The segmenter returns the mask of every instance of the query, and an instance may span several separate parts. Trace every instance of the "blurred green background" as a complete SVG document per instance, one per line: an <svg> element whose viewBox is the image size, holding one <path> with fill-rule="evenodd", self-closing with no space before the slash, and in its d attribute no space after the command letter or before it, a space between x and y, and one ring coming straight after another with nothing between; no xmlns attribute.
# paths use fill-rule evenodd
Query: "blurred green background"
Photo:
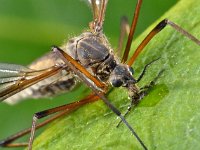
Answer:
<svg viewBox="0 0 200 150"><path fill-rule="evenodd" d="M92 14L89 8L83 0L45 0L41 1L31 0L22 0L18 1L14 0L0 0L0 62L14 63L19 64L26 65L50 50L52 45L60 45L69 38L78 35L88 27L88 23L92 20ZM33 113L67 103L73 100L78 100L81 96L77 94L86 89L82 86L76 90L68 94L49 99L31 100L24 101L13 106L10 106L4 103L0 103L0 140L20 130L31 126L31 122ZM116 48L119 35L120 16L127 15L130 21L135 7L136 0L110 0L108 6L105 20L104 31L114 48ZM177 2L177 0L144 0L137 28L136 35L138 35L157 19L167 10ZM27 141L27 136L24 140Z"/></svg>

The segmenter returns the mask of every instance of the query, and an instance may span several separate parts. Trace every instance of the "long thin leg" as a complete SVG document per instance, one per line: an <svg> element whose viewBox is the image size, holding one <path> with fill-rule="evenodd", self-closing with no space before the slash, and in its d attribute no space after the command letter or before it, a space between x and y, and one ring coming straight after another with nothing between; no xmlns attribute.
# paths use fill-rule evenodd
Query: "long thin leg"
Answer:
<svg viewBox="0 0 200 150"><path fill-rule="evenodd" d="M91 0L91 3L93 15L93 19L94 23L98 18L99 14L99 9L97 4L95 0Z"/></svg>
<svg viewBox="0 0 200 150"><path fill-rule="evenodd" d="M91 0L91 4L93 12L93 20L90 24L89 27L90 25L90 29L94 32L99 32L101 31L103 27L102 27L103 25L105 13L108 0L100 0L102 1Z"/></svg>
<svg viewBox="0 0 200 150"><path fill-rule="evenodd" d="M51 110L53 109L47 110L47 111L51 111L52 113L55 113L61 111L60 113L48 119L43 122L38 124L39 125L35 125L35 130L40 128L44 126L58 118L66 114L68 114L78 108L85 104L93 102L98 100L100 98L95 94L90 94L90 95L83 99L77 102L72 103L67 105L65 105L58 107L54 108L57 109L53 111L57 111L55 112L53 112ZM28 146L28 143L11 143L18 139L26 135L32 131L32 128L28 128L18 133L13 135L2 141L0 141L0 147L19 147ZM41 112L46 112L44 111L40 112L40 114L46 115L50 115L48 114L44 114ZM58 109L61 107L63 107L60 110ZM38 114L37 112L36 114ZM44 117L46 116L42 116Z"/></svg>
<svg viewBox="0 0 200 150"><path fill-rule="evenodd" d="M0 146L3 147L21 147L28 146L28 142L26 143L11 143L14 141L26 135L31 132L31 128L30 128L23 130L11 136L4 140L0 141ZM41 123L36 126L36 129L38 129L44 126L58 118L70 112L68 111L70 110L65 110L67 111L64 111L59 114L48 119Z"/></svg>
<svg viewBox="0 0 200 150"><path fill-rule="evenodd" d="M182 28L171 21L167 19L162 20L159 24L158 22L158 24L146 37L141 43L135 51L133 55L130 59L127 64L130 66L132 66L132 65L136 59L137 57L140 53L153 37L163 29L167 26L165 25L169 25L176 30L181 33L185 36L187 37L197 44L200 45L200 40L199 40L195 37L183 29Z"/></svg>
<svg viewBox="0 0 200 150"><path fill-rule="evenodd" d="M124 63L126 62L128 57L131 46L132 40L133 40L133 36L135 32L136 27L139 15L140 9L142 4L142 0L138 0L136 6L136 8L134 12L134 16L132 22L130 32L128 38L128 39L124 53L124 54L121 61Z"/></svg>
<svg viewBox="0 0 200 150"><path fill-rule="evenodd" d="M130 31L130 26L128 22L128 18L124 16L121 18L120 25L120 32L118 44L117 52L118 56L121 56L123 47L124 39L125 39L125 35L128 35Z"/></svg>
<svg viewBox="0 0 200 150"><path fill-rule="evenodd" d="M144 143L140 138L135 131L129 124L119 110L112 104L109 101L105 96L105 93L103 93L101 88L100 90L96 85L91 83L91 81L89 81L85 74L84 74L77 68L76 67L78 62L74 61L73 58L63 51L57 47L54 47L53 51L59 54L61 59L65 62L67 66L71 68L76 74L86 85L92 89L94 93L95 93L100 97L98 98L102 99L105 104L117 115L128 128L138 141L141 145L143 148L143 149L147 150L147 148Z"/></svg>
<svg viewBox="0 0 200 150"><path fill-rule="evenodd" d="M143 97L147 95L149 90L156 84L156 82L160 76L161 76L164 71L164 70L165 69L161 70L155 78L147 85L141 88L140 87L140 92L135 94L138 94L136 95L135 95L131 101L130 105L129 105L127 110L124 115L125 118L128 114L132 109L132 108L136 108L133 106L136 106L143 98ZM117 125L117 127L116 125L117 129L122 122L121 120ZM151 61L149 64L152 63ZM155 59L154 61L156 61Z"/></svg>
<svg viewBox="0 0 200 150"><path fill-rule="evenodd" d="M104 20L106 8L108 0L102 0L101 2L99 15L98 20L98 22L101 27L102 28Z"/></svg>

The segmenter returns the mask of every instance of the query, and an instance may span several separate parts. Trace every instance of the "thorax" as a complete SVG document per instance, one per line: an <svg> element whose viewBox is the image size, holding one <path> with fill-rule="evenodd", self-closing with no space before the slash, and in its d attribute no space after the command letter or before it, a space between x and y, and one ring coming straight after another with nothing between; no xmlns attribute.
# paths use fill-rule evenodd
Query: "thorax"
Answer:
<svg viewBox="0 0 200 150"><path fill-rule="evenodd" d="M64 49L66 53L67 53L78 62L83 66L93 75L103 82L107 82L109 76L115 67L117 63L117 61L113 54L113 51L109 45L110 45L107 40L105 36L101 33L97 34L94 34L90 32L85 32L79 36L71 39L69 41L65 46Z"/></svg>

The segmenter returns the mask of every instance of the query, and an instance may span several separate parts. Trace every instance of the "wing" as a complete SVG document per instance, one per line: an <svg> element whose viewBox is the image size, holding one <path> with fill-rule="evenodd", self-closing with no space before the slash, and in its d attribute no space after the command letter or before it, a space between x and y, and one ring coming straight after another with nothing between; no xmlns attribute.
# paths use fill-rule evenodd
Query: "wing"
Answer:
<svg viewBox="0 0 200 150"><path fill-rule="evenodd" d="M77 79L72 73L71 75L67 74L69 75L59 76L61 75L54 76L54 77L50 79L48 78L45 82L45 84L41 85L35 85L33 86L38 88L31 88L32 90L31 97L36 98L46 97L50 97L64 93L65 93L72 90L76 85L77 81ZM50 83L47 81L51 81ZM53 80L54 78L55 80L55 81ZM44 84L44 81L43 82Z"/></svg>
<svg viewBox="0 0 200 150"><path fill-rule="evenodd" d="M20 65L10 64L1 63L0 66L0 101L2 101L16 94L25 89L34 85L40 86L36 84L42 83L43 85L45 84L41 82L44 82L45 80L49 80L62 73L62 75L66 75L66 67L62 65L58 66L53 66L47 69L40 70L36 70L30 69L26 67ZM31 90L28 91L31 92ZM58 78L57 76L56 79Z"/></svg>
<svg viewBox="0 0 200 150"><path fill-rule="evenodd" d="M37 98L53 96L62 93L66 92L72 89L76 84L77 79L76 78L68 67L61 65L59 69L58 64L65 64L55 53L51 51L43 56L36 60L27 67L21 66L22 65L8 64L0 63L0 100L10 104L14 104L22 100L29 98Z"/></svg>
<svg viewBox="0 0 200 150"><path fill-rule="evenodd" d="M5 92L7 88L15 84L15 82L17 82L21 80L22 80L22 79L26 73L26 72L29 73L27 72L32 72L34 71L30 69L23 66L19 65L12 64L0 63L0 93L3 93L4 90Z"/></svg>

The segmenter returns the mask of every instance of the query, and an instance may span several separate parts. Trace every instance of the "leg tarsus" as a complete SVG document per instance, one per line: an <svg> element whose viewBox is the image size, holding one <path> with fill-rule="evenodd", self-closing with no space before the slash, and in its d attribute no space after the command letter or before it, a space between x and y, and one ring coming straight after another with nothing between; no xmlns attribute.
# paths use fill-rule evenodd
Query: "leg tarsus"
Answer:
<svg viewBox="0 0 200 150"><path fill-rule="evenodd" d="M29 139L28 150L32 150L32 146L34 138L36 127L37 120L40 118L37 116L37 112L36 114L34 114L32 121L31 134L30 138Z"/></svg>
<svg viewBox="0 0 200 150"><path fill-rule="evenodd" d="M167 19L166 20L168 25L169 25L176 30L181 33L188 38L198 45L200 46L200 40L198 39L194 36L185 30L183 29L179 26L173 22Z"/></svg>
<svg viewBox="0 0 200 150"><path fill-rule="evenodd" d="M66 114L67 114L83 105L92 102L96 101L100 98L97 95L92 93L93 94L91 94L85 98L77 102L71 103L72 104L62 105L62 106L47 110L39 112L34 115L34 122L36 122L37 118L39 119L44 117L48 115L49 114L51 114L61 111L60 113L51 117L43 122L36 125L36 123L34 123L35 129L38 129L44 126L58 118ZM29 143L11 143L18 139L31 132L32 128L28 128L13 135L9 137L4 140L0 141L0 147L24 147L30 145ZM32 135L30 141L32 141L33 137ZM33 135L35 134L31 134ZM59 109L60 108L62 109Z"/></svg>
<svg viewBox="0 0 200 150"><path fill-rule="evenodd" d="M138 56L141 52L151 40L156 35L168 25L191 40L195 43L199 45L200 45L200 40L199 40L191 34L173 22L167 19L165 19L163 20L155 26L145 38L140 44L137 48L132 56L129 60L127 64L130 66L132 66L132 65Z"/></svg>

